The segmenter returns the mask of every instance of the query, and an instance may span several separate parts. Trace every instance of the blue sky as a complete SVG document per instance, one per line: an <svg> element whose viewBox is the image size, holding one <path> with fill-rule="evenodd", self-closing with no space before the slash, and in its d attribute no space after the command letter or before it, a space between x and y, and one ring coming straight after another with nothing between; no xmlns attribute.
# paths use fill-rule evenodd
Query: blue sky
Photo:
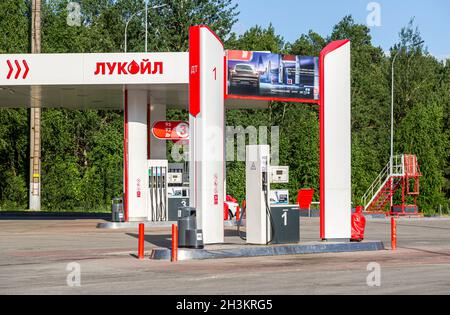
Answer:
<svg viewBox="0 0 450 315"><path fill-rule="evenodd" d="M287 41L293 42L301 35L311 29L323 36L330 35L333 26L341 20L346 14L351 14L357 23L366 24L367 16L371 13L367 9L367 5L371 2L378 2L380 9L381 25L370 27L373 45L380 46L386 51L397 41L400 29L408 23L411 17L415 17L415 22L421 33L429 52L438 58L450 58L450 0L313 0L234 0L240 12L239 21L234 27L234 31L241 34L251 27L257 24L266 27L271 22L274 26L277 33Z"/></svg>

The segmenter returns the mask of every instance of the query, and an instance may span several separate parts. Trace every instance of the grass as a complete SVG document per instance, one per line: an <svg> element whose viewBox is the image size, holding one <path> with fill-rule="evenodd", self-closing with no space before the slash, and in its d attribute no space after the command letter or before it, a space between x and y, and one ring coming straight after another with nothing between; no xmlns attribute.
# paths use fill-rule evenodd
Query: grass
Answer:
<svg viewBox="0 0 450 315"><path fill-rule="evenodd" d="M20 208L15 208L17 209L12 208L8 209L7 207L6 209L1 208L0 213L4 213L8 212L9 213L13 212L18 213L36 212L45 213L54 213L54 214L58 213L62 214L67 213L102 213L107 214L111 213L111 209L102 208L98 209L46 209L44 208L40 210L42 211L33 211L28 209Z"/></svg>

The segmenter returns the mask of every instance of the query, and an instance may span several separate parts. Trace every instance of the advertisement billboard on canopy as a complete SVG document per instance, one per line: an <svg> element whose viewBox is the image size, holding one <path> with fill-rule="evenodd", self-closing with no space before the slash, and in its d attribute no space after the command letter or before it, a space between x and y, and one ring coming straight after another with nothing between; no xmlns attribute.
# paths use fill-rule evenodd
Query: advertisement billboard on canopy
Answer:
<svg viewBox="0 0 450 315"><path fill-rule="evenodd" d="M260 98L264 98L276 100L286 100L302 102L302 100L313 101L319 101L319 66L317 57L275 54L267 52L260 52L227 50L228 68L227 79L228 97Z"/></svg>

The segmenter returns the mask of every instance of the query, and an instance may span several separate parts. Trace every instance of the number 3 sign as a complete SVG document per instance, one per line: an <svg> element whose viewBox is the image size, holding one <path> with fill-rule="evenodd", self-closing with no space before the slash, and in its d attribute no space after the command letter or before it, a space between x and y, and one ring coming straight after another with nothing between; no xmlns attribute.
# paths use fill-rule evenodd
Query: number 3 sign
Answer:
<svg viewBox="0 0 450 315"><path fill-rule="evenodd" d="M164 140L185 140L189 139L189 123L182 121L156 121L152 128L152 133L157 139Z"/></svg>

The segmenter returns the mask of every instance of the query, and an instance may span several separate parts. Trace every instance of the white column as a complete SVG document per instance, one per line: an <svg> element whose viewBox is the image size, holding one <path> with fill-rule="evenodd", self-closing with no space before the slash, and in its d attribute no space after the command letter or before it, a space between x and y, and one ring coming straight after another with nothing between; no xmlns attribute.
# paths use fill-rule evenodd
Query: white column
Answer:
<svg viewBox="0 0 450 315"><path fill-rule="evenodd" d="M197 227L203 230L203 244L223 243L224 239L223 205L224 201L224 60L225 56L223 46L217 36L208 28L204 26L195 26L190 29L190 143L190 205L197 208Z"/></svg>
<svg viewBox="0 0 450 315"><path fill-rule="evenodd" d="M351 236L351 111L350 41L346 40L331 42L321 53L321 71L320 75L321 85L320 91L321 95L321 115L320 119L321 139L321 218L321 238L327 240L348 240Z"/></svg>
<svg viewBox="0 0 450 315"><path fill-rule="evenodd" d="M148 187L147 164L147 90L129 90L127 104L128 132L128 166L128 181L127 185L128 189L128 215L129 221L143 221L147 220L147 197Z"/></svg>

